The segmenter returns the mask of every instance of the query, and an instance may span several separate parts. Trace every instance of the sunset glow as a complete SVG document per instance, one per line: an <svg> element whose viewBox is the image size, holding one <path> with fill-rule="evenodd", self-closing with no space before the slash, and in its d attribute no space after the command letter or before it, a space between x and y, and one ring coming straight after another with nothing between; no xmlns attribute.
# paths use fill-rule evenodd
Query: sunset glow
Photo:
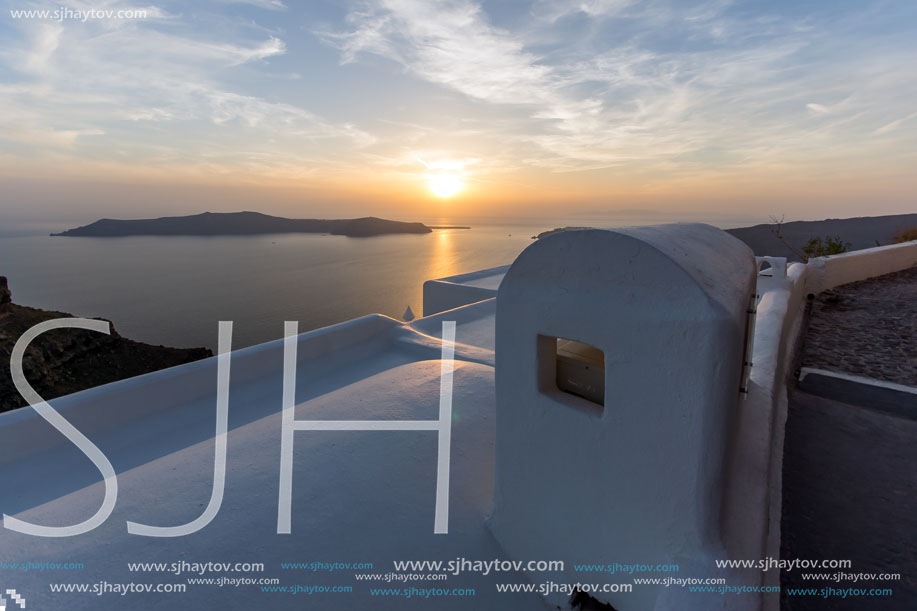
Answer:
<svg viewBox="0 0 917 611"><path fill-rule="evenodd" d="M288 215L372 215L411 218L428 209L431 198L460 198L467 214L525 215L624 209L725 211L760 217L783 213L796 217L837 216L908 212L917 186L917 116L914 112L917 4L688 2L485 2L478 0L363 0L337 4L252 0L209 3L189 12L184 3L168 0L146 8L142 18L79 21L12 17L21 3L0 1L6 7L0 25L0 176L9 195L0 205L8 219L54 218L64 212L88 221L99 217L168 214L252 208Z"/></svg>
<svg viewBox="0 0 917 611"><path fill-rule="evenodd" d="M460 192L464 186L460 177L454 174L433 174L428 177L428 183L430 191L436 196L440 198L448 198L453 196Z"/></svg>

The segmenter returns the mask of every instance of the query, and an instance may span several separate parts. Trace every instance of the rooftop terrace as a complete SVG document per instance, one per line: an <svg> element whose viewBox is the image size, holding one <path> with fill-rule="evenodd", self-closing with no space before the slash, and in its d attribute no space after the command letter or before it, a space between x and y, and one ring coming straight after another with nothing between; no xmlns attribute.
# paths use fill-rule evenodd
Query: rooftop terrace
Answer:
<svg viewBox="0 0 917 611"><path fill-rule="evenodd" d="M130 594L130 609L218 608L473 609L570 608L570 594L499 593L495 583L632 583L631 576L599 572L576 574L572 563L638 562L640 549L623 554L614 542L652 541L653 561L681 564L680 577L724 577L730 585L779 585L777 574L716 570L711 558L777 557L780 550L782 472L800 474L797 486L816 474L782 464L787 398L786 381L807 295L854 276L867 277L917 264L917 244L790 266L777 264L758 281L758 312L753 337L742 356L749 294L754 295L754 260L740 243L712 228L693 225L635 231L571 233L540 240L537 256L513 273L510 266L427 282L423 318L407 324L377 314L229 354L227 435L220 434L219 356L54 399L53 408L100 449L117 475L117 504L101 526L79 537L46 538L0 529L0 562L82 562L83 569L68 573L0 573L4 585L27 596L30 608L124 609L123 597L51 593L47 582L186 584L188 575L129 569L128 562L265 562L265 572L220 573L203 577L278 578L280 586L349 587L351 591L292 595L266 592L256 583L235 587L195 584L179 595ZM0 414L0 488L5 516L44 526L72 526L99 512L107 489L97 466L30 407ZM600 411L580 397L558 397L554 387L527 410L498 405L498 384L507 398L532 392L536 371L520 365L544 342L513 346L513 377L499 370L495 341L500 324L515 334L523 325L546 324L540 333L588 342L605 352L607 400ZM565 560L565 571L477 573L469 570L440 582L363 581L356 574L390 574L395 560L454 560ZM732 597L649 586L637 597L597 593L595 598L623 609L777 609L779 595L758 593ZM279 534L285 400L297 421L362 422L369 430L297 430L293 436L291 534ZM213 520L195 533L173 539L129 534L126 522L166 527L197 521L212 501L221 439L226 441L225 489ZM524 499L527 537L507 536L507 519L520 503L504 504L505 516L494 523L495 475L502 478L504 499ZM444 439L450 443L447 533L436 533ZM499 430L515 432L509 414L526 417L524 441L503 448L504 461L494 459ZM283 569L282 563L372 563L372 569L323 572ZM449 590L435 599L373 594L371 588L409 587ZM608 555L584 557L562 544L588 535ZM642 465L653 465L652 488L615 487L627 477L639 483ZM513 471L532 481L531 491L556 490L540 497L517 496ZM724 252L730 248L747 269L724 279ZM505 278L515 273L513 296L496 312ZM738 377L750 353L754 362L743 400ZM879 457L905 469L911 458L879 452ZM890 488L894 500L908 500L911 488ZM724 460L724 468L687 468L689 458L707 466ZM647 387L664 400L641 401ZM541 456L556 470L531 467ZM443 333L455 321L455 344ZM669 504L676 490L689 501ZM787 444L797 446L792 420ZM666 349L638 344L664 340Z"/></svg>

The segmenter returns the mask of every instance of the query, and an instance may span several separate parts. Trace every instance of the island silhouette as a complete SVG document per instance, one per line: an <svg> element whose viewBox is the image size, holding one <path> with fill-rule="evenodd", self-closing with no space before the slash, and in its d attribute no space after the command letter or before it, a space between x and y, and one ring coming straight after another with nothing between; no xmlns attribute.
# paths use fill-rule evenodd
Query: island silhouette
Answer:
<svg viewBox="0 0 917 611"><path fill-rule="evenodd" d="M371 217L348 219L293 219L268 215L256 212L245 212L219 213L205 212L197 215L128 220L114 219L101 219L90 224L49 235L73 237L118 237L147 235L158 236L195 236L246 235L292 233L318 233L356 237L367 237L389 234L424 234L433 231L421 222L404 222Z"/></svg>

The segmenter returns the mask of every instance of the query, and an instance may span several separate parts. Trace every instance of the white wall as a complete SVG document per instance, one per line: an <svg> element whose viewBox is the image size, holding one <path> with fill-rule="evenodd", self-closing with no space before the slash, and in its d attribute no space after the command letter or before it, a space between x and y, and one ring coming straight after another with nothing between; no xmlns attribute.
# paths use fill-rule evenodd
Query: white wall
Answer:
<svg viewBox="0 0 917 611"><path fill-rule="evenodd" d="M533 244L518 257L502 283L497 299L496 342L497 425L494 512L489 524L496 538L512 558L556 558L568 561L567 573L553 580L583 581L571 564L610 561L650 564L675 563L692 576L711 577L715 559L725 557L720 517L724 487L724 461L737 409L748 303L753 295L756 269L752 251L724 231L706 225L682 224L656 227L558 232ZM553 382L552 337L574 339L605 351L605 408L558 390ZM710 600L647 586L630 593L594 595L622 609L709 609ZM722 604L745 609L748 601L723 596ZM763 542L765 522L752 525ZM620 582L620 576L603 576L611 582ZM563 604L565 600L548 598L550 604Z"/></svg>
<svg viewBox="0 0 917 611"><path fill-rule="evenodd" d="M731 379L721 363L731 360L730 336L679 330L677 324L697 313L685 299L693 290L685 275L664 265L666 259L715 270L712 276L689 275L699 284L734 284L736 264L748 255L730 246L717 248L714 257L710 252L683 250L678 243L659 259L653 245L623 241L619 244L597 244L584 232L569 232L523 253L508 274L497 300L497 431L495 507L489 526L511 558L570 557L586 563L609 557L635 562L677 559L683 570L693 566L699 576L712 576L713 558L780 558L783 448L787 405L787 378L804 319L807 296L835 286L897 271L917 264L917 242L865 250L788 265L783 258L764 258L774 269L757 278L758 302L748 395L731 408L733 420L699 426L698 414L729 403L727 395L701 385ZM600 414L579 403L580 399L545 392L536 379L538 333L585 341L606 351L606 405ZM660 593L605 598L623 609L691 609L692 597L676 587ZM781 597L775 594L724 597L723 607L779 610ZM749 585L778 586L779 571L735 573L728 582ZM714 462L698 462L691 454L691 439L712 455L724 457L721 477ZM680 354L679 339L692 345L691 354ZM697 319L691 325L696 331L712 321ZM721 261L731 261L731 272L718 268ZM722 498L722 513L716 512L714 498ZM718 237L704 236L712 246ZM583 575L565 575L572 582ZM677 431L666 428L677 421Z"/></svg>
<svg viewBox="0 0 917 611"><path fill-rule="evenodd" d="M423 288L423 316L429 316L469 304L496 297L499 282L510 266L498 267L444 278L425 281ZM484 280L493 280L488 283Z"/></svg>
<svg viewBox="0 0 917 611"><path fill-rule="evenodd" d="M848 283L898 271L917 265L917 241L862 250L812 260L812 270L820 276L820 290L826 290Z"/></svg>

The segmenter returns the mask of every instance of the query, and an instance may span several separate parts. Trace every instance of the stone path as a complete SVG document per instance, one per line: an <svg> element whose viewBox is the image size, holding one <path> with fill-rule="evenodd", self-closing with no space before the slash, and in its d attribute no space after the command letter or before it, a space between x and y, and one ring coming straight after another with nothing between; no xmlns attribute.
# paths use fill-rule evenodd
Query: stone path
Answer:
<svg viewBox="0 0 917 611"><path fill-rule="evenodd" d="M843 573L901 573L901 581L853 581L804 580L800 570L782 572L782 608L789 611L854 610L917 610L917 396L867 385L822 379L817 383L804 382L790 386L783 475L782 559L850 559L853 565ZM820 294L815 299L801 349L800 365L872 378L917 387L917 267L905 271L847 285ZM789 596L789 588L850 589L892 588L893 595L880 597Z"/></svg>
<svg viewBox="0 0 917 611"><path fill-rule="evenodd" d="M804 339L802 361L803 365L854 374L911 386L917 386L917 266L907 270L841 286L818 295L814 302L808 328Z"/></svg>

